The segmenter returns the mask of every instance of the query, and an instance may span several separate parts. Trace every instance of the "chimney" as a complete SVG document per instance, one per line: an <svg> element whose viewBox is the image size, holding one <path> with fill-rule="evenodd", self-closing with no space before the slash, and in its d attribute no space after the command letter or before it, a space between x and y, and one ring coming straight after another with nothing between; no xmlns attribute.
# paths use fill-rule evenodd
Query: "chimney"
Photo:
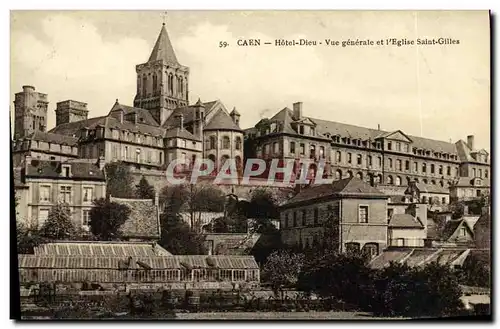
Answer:
<svg viewBox="0 0 500 329"><path fill-rule="evenodd" d="M183 114L180 114L179 117L179 124L180 130L183 130L184 128L184 121Z"/></svg>
<svg viewBox="0 0 500 329"><path fill-rule="evenodd" d="M26 174L28 171L27 169L29 165L31 165L32 158L31 155L26 155L25 160L25 170Z"/></svg>
<svg viewBox="0 0 500 329"><path fill-rule="evenodd" d="M302 102L295 102L297 103L293 103L293 118L294 120L298 120L302 119Z"/></svg>
<svg viewBox="0 0 500 329"><path fill-rule="evenodd" d="M138 116L137 112L134 112L133 115L133 121L136 126L138 122Z"/></svg>
<svg viewBox="0 0 500 329"><path fill-rule="evenodd" d="M467 136L467 146L472 150L474 150L474 135L471 135Z"/></svg>
<svg viewBox="0 0 500 329"><path fill-rule="evenodd" d="M124 114L123 110L119 110L119 118L118 118L121 124L122 122L123 124L124 118Z"/></svg>
<svg viewBox="0 0 500 329"><path fill-rule="evenodd" d="M380 132L380 124L378 124L378 129Z"/></svg>
<svg viewBox="0 0 500 329"><path fill-rule="evenodd" d="M101 171L102 169L103 171L105 164L105 160L104 156L100 156L98 159L97 165Z"/></svg>

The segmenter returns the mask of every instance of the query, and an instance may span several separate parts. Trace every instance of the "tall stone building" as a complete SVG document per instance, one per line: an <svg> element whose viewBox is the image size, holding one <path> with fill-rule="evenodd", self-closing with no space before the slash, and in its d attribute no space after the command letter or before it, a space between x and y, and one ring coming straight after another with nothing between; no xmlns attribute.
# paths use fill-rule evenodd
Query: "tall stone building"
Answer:
<svg viewBox="0 0 500 329"><path fill-rule="evenodd" d="M16 136L14 143L14 164L20 164L27 155L35 159L64 161L73 158L95 159L103 157L105 162L121 161L129 164L140 171L164 170L173 159L186 159L188 170L199 156L212 159L218 167L230 157L243 164L243 132L239 126L240 115L234 108L231 114L219 100L207 102L197 101L194 105L189 105L189 68L179 63L164 23L147 62L136 66L137 78L137 89L133 107L121 104L117 99L106 116L88 118L89 110L86 103L73 100L58 102L56 110L56 126L46 133L47 95L34 92L34 87L23 87L23 92L16 94Z"/></svg>

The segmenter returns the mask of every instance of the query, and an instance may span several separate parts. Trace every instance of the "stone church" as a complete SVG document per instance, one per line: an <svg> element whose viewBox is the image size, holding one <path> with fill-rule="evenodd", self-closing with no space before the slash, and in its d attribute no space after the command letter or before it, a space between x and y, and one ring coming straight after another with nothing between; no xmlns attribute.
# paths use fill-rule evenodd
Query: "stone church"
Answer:
<svg viewBox="0 0 500 329"><path fill-rule="evenodd" d="M36 91L33 86L23 86L23 90L15 95L15 116L13 150L14 166L20 165L28 155L33 159L61 161L72 159L103 159L107 163L115 161L122 161L141 171L155 170L163 172L173 159L185 159L187 168L191 166L198 157L208 158L214 161L217 169L225 161L230 158L241 164L243 163L243 132L239 125L240 115L234 108L230 113L219 100L204 102L199 99L195 104L189 105L189 68L179 63L164 23L147 62L136 65L137 81L137 90L132 106L123 105L117 99L106 116L88 118L89 111L86 103L73 100L60 101L56 105L56 126L47 132L47 123L48 99L47 95Z"/></svg>

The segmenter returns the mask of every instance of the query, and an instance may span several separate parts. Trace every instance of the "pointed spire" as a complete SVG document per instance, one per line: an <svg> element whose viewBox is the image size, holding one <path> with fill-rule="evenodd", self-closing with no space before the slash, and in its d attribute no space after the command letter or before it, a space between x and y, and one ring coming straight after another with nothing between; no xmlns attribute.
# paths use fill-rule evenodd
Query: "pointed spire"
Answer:
<svg viewBox="0 0 500 329"><path fill-rule="evenodd" d="M165 61L167 63L175 64L180 65L177 59L172 45L165 26L165 23L163 23L160 33L150 56L148 62L151 62L161 60Z"/></svg>
<svg viewBox="0 0 500 329"><path fill-rule="evenodd" d="M204 107L203 103L202 103L200 98L198 98L198 100L195 104L195 106L203 106Z"/></svg>
<svg viewBox="0 0 500 329"><path fill-rule="evenodd" d="M240 116L240 114L236 109L236 107L233 107L233 109L231 113L230 114L231 116L235 115Z"/></svg>

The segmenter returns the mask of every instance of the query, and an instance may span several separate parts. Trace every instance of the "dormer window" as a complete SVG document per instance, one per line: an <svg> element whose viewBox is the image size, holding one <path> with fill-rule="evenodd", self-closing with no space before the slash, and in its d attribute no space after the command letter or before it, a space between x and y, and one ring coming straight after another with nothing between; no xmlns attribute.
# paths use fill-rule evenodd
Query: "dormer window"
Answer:
<svg viewBox="0 0 500 329"><path fill-rule="evenodd" d="M305 126L301 125L299 127L299 134L304 135L304 127Z"/></svg>
<svg viewBox="0 0 500 329"><path fill-rule="evenodd" d="M314 127L311 127L310 129L310 133L313 137L315 135L315 131Z"/></svg>
<svg viewBox="0 0 500 329"><path fill-rule="evenodd" d="M71 166L69 165L62 165L62 168L61 173L63 177L71 177Z"/></svg>

